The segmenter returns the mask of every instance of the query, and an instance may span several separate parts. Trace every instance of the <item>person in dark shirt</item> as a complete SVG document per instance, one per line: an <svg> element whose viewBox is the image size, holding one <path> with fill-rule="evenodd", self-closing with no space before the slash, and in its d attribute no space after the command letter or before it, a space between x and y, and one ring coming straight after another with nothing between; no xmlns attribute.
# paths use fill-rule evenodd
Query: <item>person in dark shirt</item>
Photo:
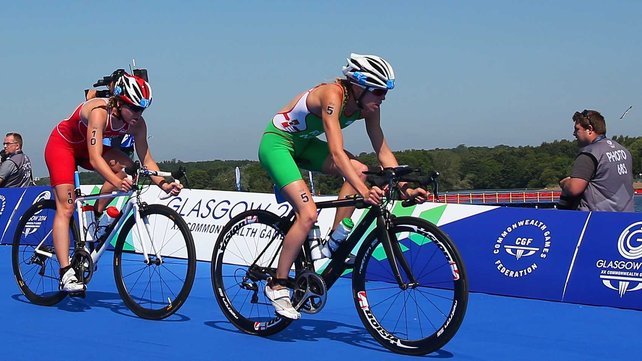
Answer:
<svg viewBox="0 0 642 361"><path fill-rule="evenodd" d="M24 187L34 185L32 170L32 166L29 158L22 152L23 142L22 137L19 133L11 132L6 134L3 144L3 150L2 163L0 166L0 187Z"/></svg>
<svg viewBox="0 0 642 361"><path fill-rule="evenodd" d="M560 181L561 193L560 202L561 208L591 211L633 211L633 170L631 153L624 147L615 141L606 137L606 123L604 117L598 112L594 110L585 110L581 112L575 112L573 117L574 127L573 134L577 139L580 150L573 164L571 175Z"/></svg>

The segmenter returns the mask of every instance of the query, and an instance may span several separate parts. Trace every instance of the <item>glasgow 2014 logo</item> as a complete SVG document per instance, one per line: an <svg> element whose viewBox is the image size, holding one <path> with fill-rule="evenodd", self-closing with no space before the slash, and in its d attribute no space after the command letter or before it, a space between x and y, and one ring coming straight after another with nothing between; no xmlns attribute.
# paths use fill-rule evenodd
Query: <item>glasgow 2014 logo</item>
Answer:
<svg viewBox="0 0 642 361"><path fill-rule="evenodd" d="M544 222L534 219L525 219L513 223L506 227L498 236L495 242L493 253L497 257L494 264L499 272L506 277L515 278L526 276L536 271L539 267L539 263L547 258L550 248L552 240L552 235L550 230Z"/></svg>
<svg viewBox="0 0 642 361"><path fill-rule="evenodd" d="M600 278L605 286L610 289L617 291L622 298L627 292L637 291L642 289L642 261L637 261L642 258L642 222L637 222L630 225L620 234L617 245L619 254L625 259L613 260L598 259L595 266L600 270Z"/></svg>

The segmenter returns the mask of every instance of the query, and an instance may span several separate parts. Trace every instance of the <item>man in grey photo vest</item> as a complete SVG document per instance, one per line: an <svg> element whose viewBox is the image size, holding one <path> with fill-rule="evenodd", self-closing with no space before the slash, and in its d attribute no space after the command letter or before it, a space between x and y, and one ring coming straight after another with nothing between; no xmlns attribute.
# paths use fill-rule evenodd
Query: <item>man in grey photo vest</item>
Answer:
<svg viewBox="0 0 642 361"><path fill-rule="evenodd" d="M589 211L622 211L633 212L633 170L631 153L624 147L613 140L606 138L606 123L604 117L598 112L594 110L585 110L581 112L575 112L573 117L574 125L574 134L580 147L579 153L574 162L570 176L560 180L561 193L560 202L561 208L574 209Z"/></svg>
<svg viewBox="0 0 642 361"><path fill-rule="evenodd" d="M32 173L32 168L30 160L22 151L23 142L20 134L16 133L7 133L4 139L3 145L6 158L0 166L0 187L24 187L34 185Z"/></svg>

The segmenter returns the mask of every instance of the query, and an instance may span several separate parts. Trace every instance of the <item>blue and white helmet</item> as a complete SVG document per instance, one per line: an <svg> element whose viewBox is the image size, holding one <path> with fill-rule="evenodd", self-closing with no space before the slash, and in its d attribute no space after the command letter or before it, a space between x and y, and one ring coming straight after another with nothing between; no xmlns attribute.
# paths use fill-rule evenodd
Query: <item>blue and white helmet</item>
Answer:
<svg viewBox="0 0 642 361"><path fill-rule="evenodd" d="M384 89L393 89L395 79L394 72L390 64L382 58L374 55L363 55L352 53L347 60L347 64L342 70L344 75L353 82L362 86Z"/></svg>

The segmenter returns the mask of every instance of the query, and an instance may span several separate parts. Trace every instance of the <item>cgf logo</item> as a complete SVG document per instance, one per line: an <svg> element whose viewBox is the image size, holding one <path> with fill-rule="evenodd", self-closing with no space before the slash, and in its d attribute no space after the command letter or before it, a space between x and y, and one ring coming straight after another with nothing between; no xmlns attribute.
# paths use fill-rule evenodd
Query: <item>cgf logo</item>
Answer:
<svg viewBox="0 0 642 361"><path fill-rule="evenodd" d="M600 272L600 278L605 287L617 291L621 299L627 292L637 291L642 289L642 257L642 222L637 222L630 225L620 234L617 245L619 254L625 259L615 260L597 260L596 265Z"/></svg>
<svg viewBox="0 0 642 361"><path fill-rule="evenodd" d="M553 234L545 223L536 219L522 219L511 224L501 231L495 242L493 253L496 257L495 266L500 273L505 276L511 278L518 278L530 275L538 269L540 264L544 262L548 256L551 247Z"/></svg>

